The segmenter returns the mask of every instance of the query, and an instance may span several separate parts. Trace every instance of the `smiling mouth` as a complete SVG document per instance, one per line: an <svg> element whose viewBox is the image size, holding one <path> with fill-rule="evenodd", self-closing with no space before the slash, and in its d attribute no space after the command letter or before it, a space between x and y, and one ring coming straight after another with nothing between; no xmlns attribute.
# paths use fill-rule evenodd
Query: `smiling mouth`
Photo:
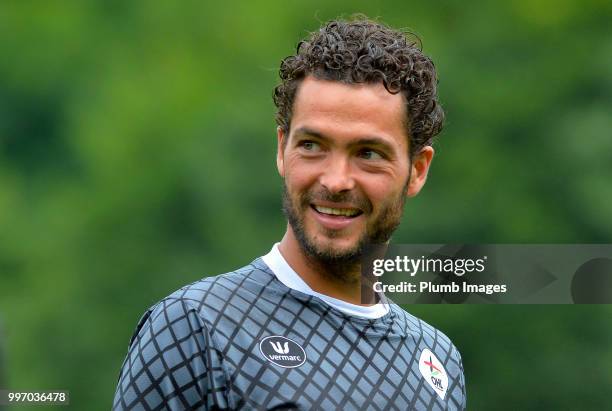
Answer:
<svg viewBox="0 0 612 411"><path fill-rule="evenodd" d="M325 215L334 217L349 218L355 218L363 213L361 210L353 208L333 208L320 206L311 204L311 208L317 212L317 213Z"/></svg>

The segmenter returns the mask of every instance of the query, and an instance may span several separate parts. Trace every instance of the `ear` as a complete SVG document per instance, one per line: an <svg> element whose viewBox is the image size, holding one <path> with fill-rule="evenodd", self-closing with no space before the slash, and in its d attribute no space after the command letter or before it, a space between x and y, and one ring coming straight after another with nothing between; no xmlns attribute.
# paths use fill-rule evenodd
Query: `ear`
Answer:
<svg viewBox="0 0 612 411"><path fill-rule="evenodd" d="M284 147L286 143L285 139L286 137L283 131L280 126L277 129L277 159L276 159L278 171L281 177L284 177L284 151L283 147Z"/></svg>
<svg viewBox="0 0 612 411"><path fill-rule="evenodd" d="M425 146L414 158L411 165L411 176L406 193L408 197L414 197L420 192L426 181L428 172L434 153L434 149L430 146Z"/></svg>

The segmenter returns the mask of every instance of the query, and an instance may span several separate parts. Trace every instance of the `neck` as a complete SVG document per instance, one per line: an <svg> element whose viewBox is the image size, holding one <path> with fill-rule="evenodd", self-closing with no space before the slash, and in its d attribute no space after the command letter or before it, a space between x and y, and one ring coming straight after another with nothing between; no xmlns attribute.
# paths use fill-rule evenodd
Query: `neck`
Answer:
<svg viewBox="0 0 612 411"><path fill-rule="evenodd" d="M307 255L303 251L289 224L287 230L279 245L279 250L287 262L291 267L302 279L310 288L319 293L354 304L361 305L369 305L361 303L361 298L360 265L356 264L348 270L340 277L323 264Z"/></svg>

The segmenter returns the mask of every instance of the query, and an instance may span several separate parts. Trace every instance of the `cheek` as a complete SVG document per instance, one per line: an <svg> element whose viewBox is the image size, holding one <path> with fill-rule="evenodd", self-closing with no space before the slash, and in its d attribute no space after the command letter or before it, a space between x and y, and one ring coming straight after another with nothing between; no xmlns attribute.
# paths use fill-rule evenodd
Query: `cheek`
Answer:
<svg viewBox="0 0 612 411"><path fill-rule="evenodd" d="M307 183L303 176L302 177L299 173L290 173L285 173L285 185L287 186L287 190L293 195L297 195L304 191L307 186Z"/></svg>
<svg viewBox="0 0 612 411"><path fill-rule="evenodd" d="M310 186L317 181L318 171L321 167L320 166L305 164L304 162L296 161L292 161L288 159L285 169L285 182L290 192L301 191Z"/></svg>
<svg viewBox="0 0 612 411"><path fill-rule="evenodd" d="M371 182L367 187L371 197L379 200L383 200L392 192L393 182L388 178L378 178Z"/></svg>
<svg viewBox="0 0 612 411"><path fill-rule="evenodd" d="M396 201L398 197L404 194L404 184L400 184L397 179L392 179L386 176L382 177L369 178L368 181L364 181L361 186L364 188L365 193L372 205L375 213L388 204Z"/></svg>

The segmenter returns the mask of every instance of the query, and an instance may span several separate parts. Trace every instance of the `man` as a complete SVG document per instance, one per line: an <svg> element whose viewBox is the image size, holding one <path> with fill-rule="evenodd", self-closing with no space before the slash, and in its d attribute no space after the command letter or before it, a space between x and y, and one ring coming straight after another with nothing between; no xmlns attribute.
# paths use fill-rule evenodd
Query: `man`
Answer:
<svg viewBox="0 0 612 411"><path fill-rule="evenodd" d="M288 221L286 233L268 254L233 272L200 280L168 296L145 313L131 341L115 395L114 409L284 409L323 410L346 409L456 410L465 408L465 388L460 354L445 335L391 303L363 304L360 299L360 258L368 244L385 244L399 223L405 199L417 194L424 184L433 154L432 139L442 128L443 112L437 101L435 68L430 60L401 33L363 18L351 21L332 21L299 44L297 53L281 62L281 84L275 89L274 100L277 106L278 140L277 168L284 182L283 209Z"/></svg>

